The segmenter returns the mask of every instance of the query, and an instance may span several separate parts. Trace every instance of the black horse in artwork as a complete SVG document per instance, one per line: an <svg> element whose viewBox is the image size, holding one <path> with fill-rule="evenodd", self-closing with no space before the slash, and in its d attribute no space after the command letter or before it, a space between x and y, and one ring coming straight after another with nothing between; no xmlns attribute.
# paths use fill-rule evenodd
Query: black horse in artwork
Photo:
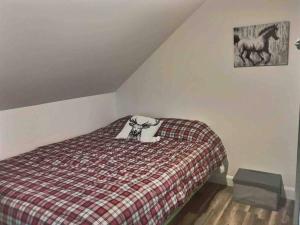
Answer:
<svg viewBox="0 0 300 225"><path fill-rule="evenodd" d="M272 55L269 50L269 41L271 37L275 40L278 40L279 38L277 35L278 28L278 24L274 24L274 25L269 26L261 30L256 38L242 39L236 34L234 36L234 44L237 46L238 50L239 56L243 62L244 65L246 65L246 58L252 65L256 65L261 63L264 62L264 64L268 64L270 62ZM260 60L261 61L255 62L251 59L251 53L255 53L259 56ZM267 57L265 59L263 53L266 53Z"/></svg>

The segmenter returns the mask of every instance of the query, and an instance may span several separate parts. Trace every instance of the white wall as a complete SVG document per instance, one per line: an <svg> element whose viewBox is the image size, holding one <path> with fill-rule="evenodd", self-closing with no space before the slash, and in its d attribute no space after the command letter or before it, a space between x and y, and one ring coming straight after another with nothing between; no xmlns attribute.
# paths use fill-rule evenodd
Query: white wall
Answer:
<svg viewBox="0 0 300 225"><path fill-rule="evenodd" d="M21 107L111 92L115 91L160 45L188 16L198 8L203 0L153 0L147 1L133 0L26 0L0 0L0 110L4 110Z"/></svg>
<svg viewBox="0 0 300 225"><path fill-rule="evenodd" d="M300 9L298 0L209 0L180 27L117 91L117 104L119 116L131 113L139 113L155 116L176 117L196 119L203 121L210 125L222 139L228 152L229 164L229 175L234 175L239 167L282 173L287 190L293 189L295 181L298 109L300 100L299 90L300 80L300 53L293 44L300 35ZM233 27L243 25L251 25L280 21L291 21L289 66L243 68L233 68Z"/></svg>
<svg viewBox="0 0 300 225"><path fill-rule="evenodd" d="M83 134L87 133L101 127L106 125L116 119L115 97L115 93L111 93L107 94L99 95L56 102L34 106L2 111L0 111L0 160L31 150L39 146L52 143Z"/></svg>

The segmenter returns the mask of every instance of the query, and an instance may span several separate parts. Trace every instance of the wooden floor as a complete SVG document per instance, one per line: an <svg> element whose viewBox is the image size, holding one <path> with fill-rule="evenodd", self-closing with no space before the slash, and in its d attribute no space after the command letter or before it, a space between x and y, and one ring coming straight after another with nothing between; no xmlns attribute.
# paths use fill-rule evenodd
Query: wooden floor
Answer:
<svg viewBox="0 0 300 225"><path fill-rule="evenodd" d="M220 185L209 183L207 183L190 201L174 219L171 223L171 225L292 225L293 200L282 201L281 206L279 211L273 211L260 208L256 208L251 206L235 202L232 199L232 188Z"/></svg>

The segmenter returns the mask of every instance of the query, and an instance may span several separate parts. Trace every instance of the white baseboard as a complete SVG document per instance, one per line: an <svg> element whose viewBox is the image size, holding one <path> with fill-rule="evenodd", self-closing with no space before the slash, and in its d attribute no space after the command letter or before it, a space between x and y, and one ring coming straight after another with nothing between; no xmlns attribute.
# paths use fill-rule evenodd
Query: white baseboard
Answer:
<svg viewBox="0 0 300 225"><path fill-rule="evenodd" d="M295 188L291 187L286 187L288 186L284 187L287 200L288 199L295 200Z"/></svg>
<svg viewBox="0 0 300 225"><path fill-rule="evenodd" d="M209 181L213 183L221 184L229 186L233 186L233 176L228 175L227 174L226 179L222 175L218 174L215 174L210 177ZM285 186L284 189L285 190L282 196L288 199L295 200L295 188L291 187L289 187Z"/></svg>

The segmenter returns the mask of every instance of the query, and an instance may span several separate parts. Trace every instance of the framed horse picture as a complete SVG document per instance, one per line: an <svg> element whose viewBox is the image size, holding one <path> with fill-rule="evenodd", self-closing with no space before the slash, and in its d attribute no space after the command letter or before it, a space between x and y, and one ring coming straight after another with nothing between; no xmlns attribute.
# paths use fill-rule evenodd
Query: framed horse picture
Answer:
<svg viewBox="0 0 300 225"><path fill-rule="evenodd" d="M265 66L269 66L288 65L289 40L289 36L290 22L276 22L276 23L256 25L247 26L234 28L234 67L242 67Z"/></svg>

